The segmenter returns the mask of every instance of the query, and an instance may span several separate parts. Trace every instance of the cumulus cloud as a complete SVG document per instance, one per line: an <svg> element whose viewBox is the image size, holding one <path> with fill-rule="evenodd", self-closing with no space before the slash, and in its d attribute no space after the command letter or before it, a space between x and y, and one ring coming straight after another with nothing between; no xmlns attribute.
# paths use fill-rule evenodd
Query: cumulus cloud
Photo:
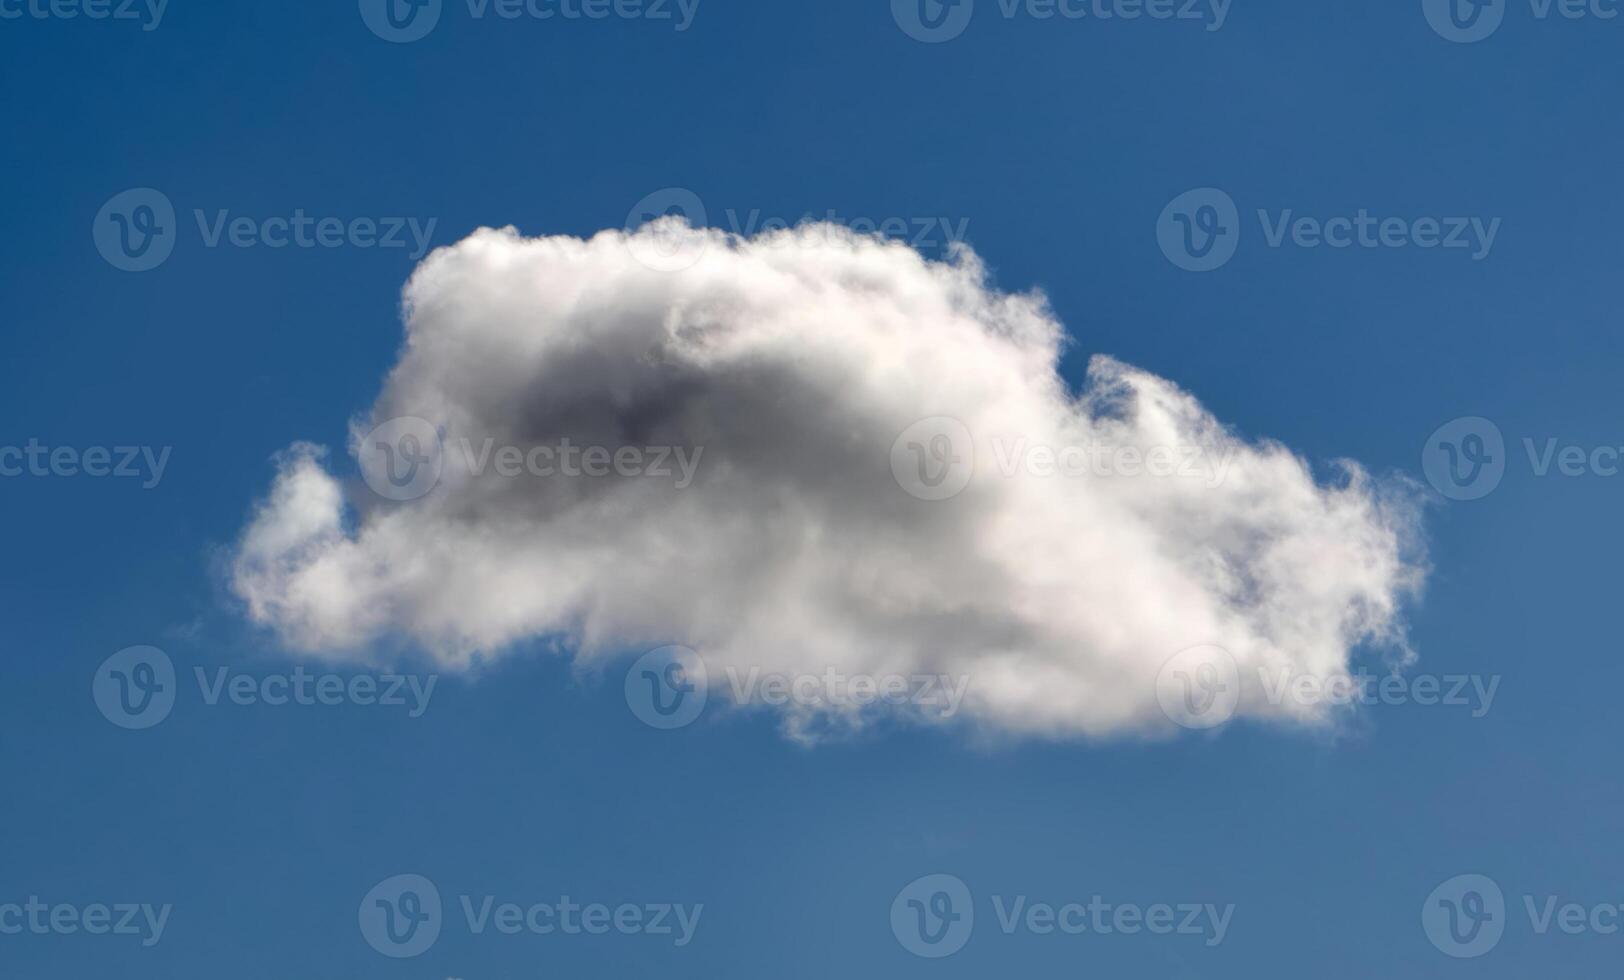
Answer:
<svg viewBox="0 0 1624 980"><path fill-rule="evenodd" d="M551 640L586 665L679 643L704 655L714 696L739 697L729 678L757 674L964 678L962 716L999 732L1057 737L1171 728L1158 688L1171 657L1194 646L1217 648L1238 667L1238 716L1309 723L1326 720L1327 705L1267 697L1259 672L1284 670L1326 682L1346 677L1359 651L1384 647L1404 658L1403 607L1422 579L1413 495L1344 461L1315 469L1281 444L1240 439L1175 384L1107 357L1094 357L1081 391L1071 391L1056 371L1066 334L1040 296L998 292L968 248L932 262L903 245L821 224L745 238L664 219L635 232L531 239L487 228L426 258L404 290L405 345L374 406L352 422L351 454L376 467L430 466L433 485L396 494L340 478L322 449L300 442L280 455L277 481L248 524L234 558L233 585L252 616L300 651L357 659L383 640L405 640L451 670L502 655L526 640ZM818 717L856 723L877 710L838 696L784 708L792 727ZM396 418L430 420L408 442ZM884 710L935 719L941 713L907 705ZM668 475L652 472L663 447Z"/></svg>

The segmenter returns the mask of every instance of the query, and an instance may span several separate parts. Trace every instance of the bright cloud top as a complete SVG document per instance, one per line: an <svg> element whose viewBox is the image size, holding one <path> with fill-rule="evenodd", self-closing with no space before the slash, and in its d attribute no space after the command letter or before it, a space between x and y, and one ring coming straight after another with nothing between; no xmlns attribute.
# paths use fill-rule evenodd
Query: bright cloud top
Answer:
<svg viewBox="0 0 1624 980"><path fill-rule="evenodd" d="M1355 649L1369 643L1405 653L1401 607L1420 582L1414 500L1346 462L1325 482L1283 445L1241 441L1174 384L1106 357L1095 358L1081 393L1068 391L1056 368L1065 333L1040 296L998 293L970 251L936 263L901 245L819 224L745 239L664 220L635 232L535 239L487 228L426 258L405 289L406 346L367 418L354 421L351 454L370 452L361 435L398 416L431 420L443 433L439 481L425 496L393 501L332 475L323 450L301 442L280 456L277 481L242 536L232 578L252 617L304 652L359 659L380 640L406 640L453 670L531 639L555 640L586 664L678 642L703 653L715 697L733 673L964 677L963 713L993 730L1050 737L1170 728L1157 694L1161 670L1178 652L1206 643L1226 650L1239 668L1239 716L1321 722L1329 706L1267 697L1257 677L1286 670L1328 683L1347 676ZM565 475L559 446L615 451L660 446L687 454L687 483L673 453L669 478L617 467ZM785 708L789 723L859 720L873 710L842 702Z"/></svg>

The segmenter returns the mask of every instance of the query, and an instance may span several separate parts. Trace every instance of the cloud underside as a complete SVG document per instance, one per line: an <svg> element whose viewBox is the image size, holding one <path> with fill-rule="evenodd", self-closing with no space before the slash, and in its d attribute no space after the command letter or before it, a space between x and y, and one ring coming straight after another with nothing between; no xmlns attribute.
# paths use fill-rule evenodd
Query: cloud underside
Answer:
<svg viewBox="0 0 1624 980"><path fill-rule="evenodd" d="M1107 357L1095 357L1081 391L1070 391L1056 371L1065 333L1040 296L999 293L969 250L932 262L903 245L816 224L746 239L662 220L637 232L531 239L487 228L426 258L404 290L406 343L374 406L350 424L354 434L401 415L431 420L444 431L444 472L435 490L415 501L383 501L355 479L339 480L324 450L299 442L281 455L275 483L242 535L232 580L253 621L272 627L291 648L328 657L365 659L379 644L404 641L453 670L502 656L524 641L552 640L588 666L674 642L700 650L722 691L725 672L966 677L964 718L998 732L1056 737L1150 731L1170 725L1157 703L1157 673L1173 654L1200 643L1223 647L1242 669L1241 717L1323 723L1328 707L1271 704L1254 682L1258 670L1343 678L1357 651L1383 646L1405 657L1402 609L1422 579L1413 495L1341 461L1318 480L1307 462L1279 444L1239 439L1175 384ZM505 476L472 468L459 447L559 445L702 449L690 486L655 476ZM974 438L974 476L956 497L924 501L905 491L892 469L892 445L917 421L935 416L957 419ZM1030 447L1165 447L1177 459L1203 454L1180 475L1114 472L1043 476L1007 460ZM839 705L783 709L793 729L822 714L855 724L875 710Z"/></svg>

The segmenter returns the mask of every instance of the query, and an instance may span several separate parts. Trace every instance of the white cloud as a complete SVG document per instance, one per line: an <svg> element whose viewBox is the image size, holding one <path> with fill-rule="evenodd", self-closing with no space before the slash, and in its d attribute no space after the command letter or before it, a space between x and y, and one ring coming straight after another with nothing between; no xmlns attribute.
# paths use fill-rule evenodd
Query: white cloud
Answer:
<svg viewBox="0 0 1624 980"><path fill-rule="evenodd" d="M443 473L427 496L395 502L334 478L316 447L295 444L237 552L233 583L255 621L274 627L289 646L331 657L364 657L369 644L403 638L453 668L535 638L559 639L585 664L678 642L703 652L716 694L728 668L797 674L944 675L969 678L962 714L998 731L1051 737L1168 728L1157 698L1157 672L1175 653L1200 643L1222 646L1241 667L1240 716L1323 720L1319 706L1268 703L1254 677L1284 665L1323 680L1344 676L1360 644L1388 645L1404 656L1402 605L1421 580L1414 498L1346 463L1329 483L1283 445L1240 441L1175 384L1105 357L1094 358L1084 390L1071 394L1055 371L1065 333L1039 296L998 293L969 251L932 263L906 247L820 225L744 239L663 220L638 232L532 239L489 228L426 258L405 290L406 348L355 436L400 415L430 419L444 431ZM689 486L650 476L505 476L471 467L460 447L471 446L681 447L702 454ZM974 470L961 494L921 501L893 473L893 443L921 418L956 418L973 439ZM1016 447L1200 447L1228 467L1192 476L1146 474L1115 455L1114 472L1046 476L1010 463ZM683 263L644 261L679 250Z"/></svg>

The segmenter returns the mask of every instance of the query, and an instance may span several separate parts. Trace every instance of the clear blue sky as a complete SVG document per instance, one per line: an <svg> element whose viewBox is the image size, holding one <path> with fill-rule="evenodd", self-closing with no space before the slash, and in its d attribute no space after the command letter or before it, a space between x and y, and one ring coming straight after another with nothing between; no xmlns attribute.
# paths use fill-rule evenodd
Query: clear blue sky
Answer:
<svg viewBox="0 0 1624 980"><path fill-rule="evenodd" d="M1619 308L1624 20L1538 18L1524 0L1479 44L1451 43L1431 28L1418 0L1381 4L1235 0L1224 23L1008 18L985 0L960 36L939 44L910 39L884 2L703 0L685 32L669 21L474 17L456 0L422 41L391 44L370 33L354 5L172 1L154 31L126 20L0 19L0 77L6 88L0 444L172 446L161 483L87 478L1 478L6 683L0 686L0 901L174 903L162 943L143 951L120 937L0 935L0 973L17 977L458 978L583 977L1594 977L1618 968L1624 936L1533 934L1520 897L1624 902L1615 690L1624 684L1615 609L1620 477L1535 475L1521 442L1624 446ZM270 455L300 437L343 446L346 419L371 403L401 341L397 308L410 250L206 247L191 214L433 217L435 246L487 224L574 235L621 225L638 199L667 186L692 189L719 226L728 213L960 220L1003 288L1042 287L1075 337L1067 377L1100 351L1177 380L1245 434L1275 437L1317 461L1343 456L1419 478L1428 434L1462 415L1493 419L1508 443L1505 482L1482 500L1441 503L1428 513L1433 576L1410 621L1422 672L1502 677L1492 712L1381 705L1338 740L1236 724L1216 738L986 745L950 732L901 730L809 750L783 739L768 716L656 732L627 711L619 675L584 681L540 650L468 678L443 678L425 715L355 707L206 707L187 680L194 665L290 670L273 641L246 628L220 584L218 562L271 477ZM681 950L653 937L476 937L454 924L418 959L380 957L357 930L357 903L382 878L426 874L447 898L704 903L696 940ZM1000 933L989 896L1087 902L1096 893L1118 902L1235 904L1225 941ZM1298 216L1501 218L1492 250L1270 246L1255 211ZM89 695L98 664L137 643L163 647L184 676L174 716L144 733L109 725ZM1511 905L1504 941L1477 961L1445 958L1421 929L1422 904L1438 883L1465 872L1492 876ZM915 958L891 934L890 903L910 880L938 871L963 879L977 899L975 937L948 959ZM90 233L104 202L139 186L163 190L180 215L174 255L147 273L114 270ZM1158 249L1157 217L1178 194L1219 187L1237 204L1241 244L1221 269L1188 273Z"/></svg>

